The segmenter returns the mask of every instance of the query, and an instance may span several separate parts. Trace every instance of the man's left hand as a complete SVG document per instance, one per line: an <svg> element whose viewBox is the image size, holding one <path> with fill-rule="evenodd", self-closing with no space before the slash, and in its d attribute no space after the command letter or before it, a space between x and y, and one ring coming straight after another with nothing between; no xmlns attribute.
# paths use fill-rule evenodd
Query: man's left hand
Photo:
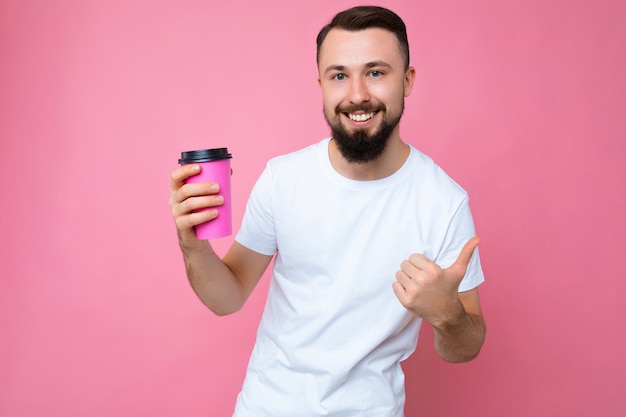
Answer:
<svg viewBox="0 0 626 417"><path fill-rule="evenodd" d="M396 274L397 281L393 283L393 290L403 306L417 316L422 318L435 327L443 327L455 321L463 312L463 306L458 297L458 288L465 274L474 251L480 242L479 237L474 237L465 244L455 262L447 268L442 268L422 254L413 254L406 260L401 263L401 268Z"/></svg>

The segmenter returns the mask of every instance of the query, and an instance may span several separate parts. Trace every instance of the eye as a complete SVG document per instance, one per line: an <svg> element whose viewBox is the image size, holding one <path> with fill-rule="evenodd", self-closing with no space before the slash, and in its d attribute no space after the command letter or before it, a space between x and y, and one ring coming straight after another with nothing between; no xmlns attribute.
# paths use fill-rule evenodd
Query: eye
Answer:
<svg viewBox="0 0 626 417"><path fill-rule="evenodd" d="M372 70L370 73L371 76L375 78L382 76L384 74L381 71L377 70Z"/></svg>
<svg viewBox="0 0 626 417"><path fill-rule="evenodd" d="M333 78L339 81L341 81L345 79L346 75L342 73L337 73L339 74L336 74Z"/></svg>

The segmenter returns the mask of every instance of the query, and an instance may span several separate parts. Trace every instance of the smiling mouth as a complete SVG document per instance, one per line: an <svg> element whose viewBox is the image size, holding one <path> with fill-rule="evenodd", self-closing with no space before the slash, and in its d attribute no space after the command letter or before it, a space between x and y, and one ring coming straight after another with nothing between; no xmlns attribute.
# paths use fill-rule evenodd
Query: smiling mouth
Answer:
<svg viewBox="0 0 626 417"><path fill-rule="evenodd" d="M371 112L369 113L356 114L350 113L346 113L347 117L351 120L357 122L364 122L372 118L376 113L377 112Z"/></svg>

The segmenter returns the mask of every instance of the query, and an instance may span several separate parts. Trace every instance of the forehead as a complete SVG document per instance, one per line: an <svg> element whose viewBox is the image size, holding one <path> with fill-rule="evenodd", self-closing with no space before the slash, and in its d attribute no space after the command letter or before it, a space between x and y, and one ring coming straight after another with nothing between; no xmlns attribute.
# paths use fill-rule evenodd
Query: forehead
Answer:
<svg viewBox="0 0 626 417"><path fill-rule="evenodd" d="M349 31L341 29L332 29L323 42L320 49L319 68L322 69L330 65L357 66L370 62L379 61L384 61L390 64L395 64L402 61L403 57L396 36L391 32L387 30L379 28L369 28L358 31Z"/></svg>

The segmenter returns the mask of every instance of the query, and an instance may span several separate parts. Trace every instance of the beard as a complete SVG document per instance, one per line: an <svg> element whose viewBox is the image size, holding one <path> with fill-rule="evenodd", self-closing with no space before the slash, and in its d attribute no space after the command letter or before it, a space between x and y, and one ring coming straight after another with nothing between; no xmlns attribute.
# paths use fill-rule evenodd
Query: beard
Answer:
<svg viewBox="0 0 626 417"><path fill-rule="evenodd" d="M399 114L395 117L389 117L384 104L378 107L366 106L354 106L342 109L338 107L335 110L335 116L332 121L325 110L324 113L327 123L330 127L333 138L341 155L350 163L366 163L378 159L384 151L391 135L400 122L404 107L403 102ZM374 111L383 111L384 113L381 123L370 135L366 129L358 129L351 133L341 124L341 114L346 113L355 112L361 110L367 113Z"/></svg>

